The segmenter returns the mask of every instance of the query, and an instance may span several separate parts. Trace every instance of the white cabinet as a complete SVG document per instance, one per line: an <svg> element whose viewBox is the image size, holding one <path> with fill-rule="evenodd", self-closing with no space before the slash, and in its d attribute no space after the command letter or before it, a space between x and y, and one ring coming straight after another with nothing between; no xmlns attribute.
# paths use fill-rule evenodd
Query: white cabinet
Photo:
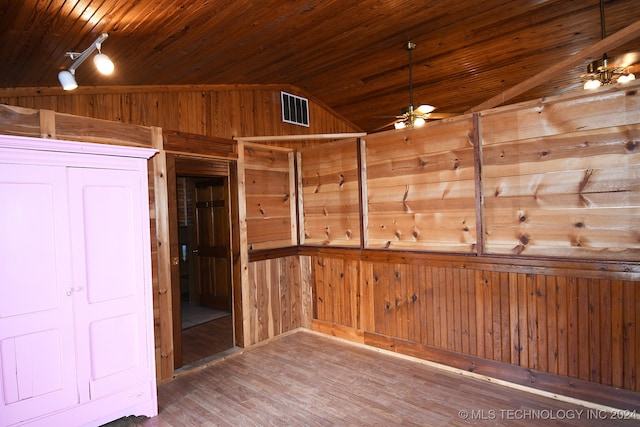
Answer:
<svg viewBox="0 0 640 427"><path fill-rule="evenodd" d="M0 136L0 425L98 425L128 415L156 416L157 412L155 373L147 168L147 160L156 151L148 149L4 136Z"/></svg>

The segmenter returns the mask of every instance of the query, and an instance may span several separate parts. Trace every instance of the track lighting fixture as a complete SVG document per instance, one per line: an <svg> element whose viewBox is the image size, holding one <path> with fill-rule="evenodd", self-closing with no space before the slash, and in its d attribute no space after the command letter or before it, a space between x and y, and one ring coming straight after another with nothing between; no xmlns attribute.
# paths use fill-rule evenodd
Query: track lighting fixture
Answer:
<svg viewBox="0 0 640 427"><path fill-rule="evenodd" d="M60 71L58 75L59 81L64 90L72 90L78 87L75 77L75 71L96 49L98 52L94 58L94 63L100 73L107 75L111 74L114 70L114 65L107 55L103 54L101 51L101 44L109 35L103 32L87 49L80 53L76 52L67 52L66 55L75 62L66 70Z"/></svg>

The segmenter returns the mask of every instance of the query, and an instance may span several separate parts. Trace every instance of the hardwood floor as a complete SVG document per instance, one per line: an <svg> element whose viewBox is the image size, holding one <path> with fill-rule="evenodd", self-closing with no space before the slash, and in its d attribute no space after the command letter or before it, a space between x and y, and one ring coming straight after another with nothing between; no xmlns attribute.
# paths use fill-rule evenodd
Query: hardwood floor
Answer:
<svg viewBox="0 0 640 427"><path fill-rule="evenodd" d="M182 331L182 346L183 366L188 365L215 354L228 350L234 346L233 341L232 316L230 315L189 328Z"/></svg>
<svg viewBox="0 0 640 427"><path fill-rule="evenodd" d="M159 416L152 419L129 419L129 425L174 427L183 426L343 426L386 426L391 425L422 426L475 425L532 426L536 425L589 426L638 425L638 420L615 421L611 414L484 381L310 332L298 331L229 357L205 368L187 373L170 382L159 386Z"/></svg>

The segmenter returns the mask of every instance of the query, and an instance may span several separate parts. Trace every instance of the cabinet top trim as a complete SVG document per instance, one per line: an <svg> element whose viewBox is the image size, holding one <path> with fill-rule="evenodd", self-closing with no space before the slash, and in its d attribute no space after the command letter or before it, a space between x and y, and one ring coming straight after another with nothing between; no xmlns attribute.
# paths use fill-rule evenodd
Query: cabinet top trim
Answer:
<svg viewBox="0 0 640 427"><path fill-rule="evenodd" d="M149 159L159 151L155 149L104 144L81 142L58 140L7 135L0 135L0 149L4 148L30 150L84 154L102 155Z"/></svg>

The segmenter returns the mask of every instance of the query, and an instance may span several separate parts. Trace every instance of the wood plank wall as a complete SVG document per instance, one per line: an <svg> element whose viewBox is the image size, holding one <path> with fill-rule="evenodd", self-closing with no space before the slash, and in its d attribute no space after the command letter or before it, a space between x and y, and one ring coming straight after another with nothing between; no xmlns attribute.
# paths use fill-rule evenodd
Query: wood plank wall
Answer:
<svg viewBox="0 0 640 427"><path fill-rule="evenodd" d="M351 139L308 148L300 150L298 169L300 201L303 213L302 217L300 243L305 244L349 246L360 247L360 193L358 173L358 141Z"/></svg>
<svg viewBox="0 0 640 427"><path fill-rule="evenodd" d="M252 345L294 329L302 327L311 328L311 292L309 268L310 257L285 256L274 259L263 259L253 260L249 264L249 275L247 296L249 309L244 311L245 317L249 319L248 345Z"/></svg>
<svg viewBox="0 0 640 427"><path fill-rule="evenodd" d="M0 89L0 103L34 109L46 109L80 116L97 118L116 122L159 127L170 130L230 139L243 136L341 133L359 131L355 126L332 111L321 102L298 88L286 85L203 85L199 86L96 87L81 87L71 93L57 88L44 89L26 88ZM309 99L310 127L299 126L282 122L280 100L280 90ZM313 140L303 141L282 142L278 145L302 146L317 143Z"/></svg>
<svg viewBox="0 0 640 427"><path fill-rule="evenodd" d="M481 122L485 247L486 253L555 256L623 260L640 260L640 99L635 90L610 92L599 95L557 100L547 103L528 103L516 109L512 107L482 113Z"/></svg>
<svg viewBox="0 0 640 427"><path fill-rule="evenodd" d="M472 116L467 115L444 122L433 122L421 129L409 129L397 132L386 132L366 136L366 195L368 216L366 233L367 247L467 252L475 251L476 239L476 197L475 193L473 123Z"/></svg>
<svg viewBox="0 0 640 427"><path fill-rule="evenodd" d="M246 202L246 213L240 213L246 215L247 243L249 250L293 246L297 245L297 225L295 211L296 201L294 154L292 150L288 149L248 143L241 143L239 149L244 150L244 186L243 191Z"/></svg>
<svg viewBox="0 0 640 427"><path fill-rule="evenodd" d="M640 393L640 354L640 266L636 264L562 262L546 260L524 262L514 259L377 251L330 250L310 248L301 252L311 257L314 315L314 329L371 345L522 384L572 396L613 404L616 393L610 389L595 389L585 386L588 382Z"/></svg>
<svg viewBox="0 0 640 427"><path fill-rule="evenodd" d="M640 103L635 85L626 90L607 89L593 93L576 93L501 108L431 124L419 130L385 132L364 137L360 169L367 182L361 197L367 233L360 248L339 247L339 242L320 242L301 248L301 254L311 257L314 329L368 344L545 390L603 403L640 409L640 354L640 194ZM331 167L329 163L308 169L303 157L300 170L303 177Z"/></svg>

